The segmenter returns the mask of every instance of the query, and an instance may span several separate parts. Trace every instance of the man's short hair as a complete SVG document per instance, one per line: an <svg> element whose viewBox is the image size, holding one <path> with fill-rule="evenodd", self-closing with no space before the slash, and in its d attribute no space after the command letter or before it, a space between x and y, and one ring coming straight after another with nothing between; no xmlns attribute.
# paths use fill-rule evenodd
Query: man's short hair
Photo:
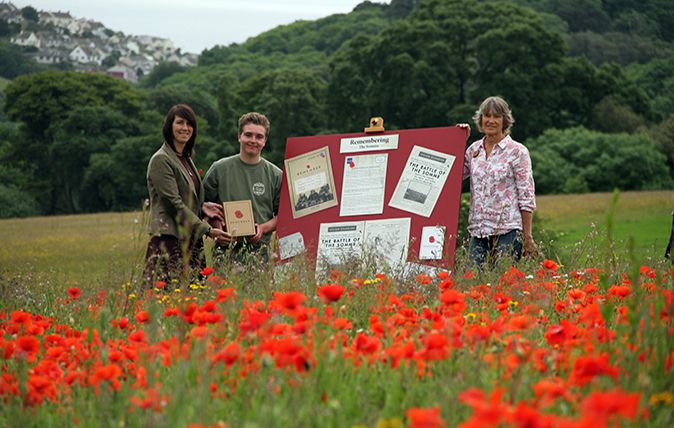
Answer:
<svg viewBox="0 0 674 428"><path fill-rule="evenodd" d="M245 125L252 124L262 126L265 128L265 137L268 139L270 128L270 122L268 118L264 115L260 113L256 112L250 112L243 115L239 118L238 127L238 133L241 134Z"/></svg>

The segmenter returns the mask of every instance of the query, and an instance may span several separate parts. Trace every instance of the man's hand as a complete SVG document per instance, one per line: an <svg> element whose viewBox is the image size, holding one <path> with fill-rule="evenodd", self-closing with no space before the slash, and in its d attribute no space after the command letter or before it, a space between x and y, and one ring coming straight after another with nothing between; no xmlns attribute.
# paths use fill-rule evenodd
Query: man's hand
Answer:
<svg viewBox="0 0 674 428"><path fill-rule="evenodd" d="M256 243L260 241L265 233L264 228L264 224L256 224L255 227L256 233L252 237L251 235L250 240L252 243Z"/></svg>

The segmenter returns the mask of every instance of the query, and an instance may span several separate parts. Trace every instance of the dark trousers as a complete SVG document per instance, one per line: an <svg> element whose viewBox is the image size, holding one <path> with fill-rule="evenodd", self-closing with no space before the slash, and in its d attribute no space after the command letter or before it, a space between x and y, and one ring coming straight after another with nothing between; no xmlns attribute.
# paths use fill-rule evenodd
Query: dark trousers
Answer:
<svg viewBox="0 0 674 428"><path fill-rule="evenodd" d="M522 245L521 230L512 230L502 235L494 235L482 238L471 237L469 246L470 258L471 263L478 268L482 268L487 261L493 267L497 260L506 257L511 257L513 261L517 261L522 257Z"/></svg>
<svg viewBox="0 0 674 428"><path fill-rule="evenodd" d="M148 243L145 259L145 267L143 273L143 278L147 284L152 285L154 281L168 281L192 274L196 271L203 269L205 266L205 260L203 252L203 241L201 237L197 238L192 238L189 242L181 241L176 237L169 235L161 235L159 236L153 236Z"/></svg>

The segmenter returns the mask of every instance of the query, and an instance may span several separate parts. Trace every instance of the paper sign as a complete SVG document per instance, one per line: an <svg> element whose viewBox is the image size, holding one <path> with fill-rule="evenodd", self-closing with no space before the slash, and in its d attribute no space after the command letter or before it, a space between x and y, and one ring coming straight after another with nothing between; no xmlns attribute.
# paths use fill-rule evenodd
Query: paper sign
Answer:
<svg viewBox="0 0 674 428"><path fill-rule="evenodd" d="M419 258L421 260L441 260L443 255L445 236L445 226L424 226L422 229L422 233L420 245Z"/></svg>

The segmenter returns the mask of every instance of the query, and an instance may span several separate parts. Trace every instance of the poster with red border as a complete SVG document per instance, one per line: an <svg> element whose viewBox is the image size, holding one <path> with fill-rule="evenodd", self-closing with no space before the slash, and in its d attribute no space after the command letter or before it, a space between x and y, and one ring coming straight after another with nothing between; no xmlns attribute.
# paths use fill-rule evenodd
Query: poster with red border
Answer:
<svg viewBox="0 0 674 428"><path fill-rule="evenodd" d="M331 223L367 221L410 218L408 254L406 261L450 269L453 265L458 224L464 156L468 132L458 127L446 127L387 131L375 133L353 133L287 138L285 160L302 159L303 155L313 153L327 153L331 168L313 168L311 162L305 167L318 170L313 176L302 178L302 171L284 171L276 234L279 240L292 241L304 249L309 261L316 262L321 226ZM432 196L432 209L413 211L392 202L396 189L407 174L407 165L420 148L430 153L440 154L452 160L451 166L438 189L439 193ZM345 211L341 206L346 167L354 156L379 154L386 159L383 202L375 200L362 200L369 210L366 215L339 215ZM336 199L336 204L317 201L316 206L326 205L306 215L297 216L297 212L304 207L292 207L292 201L307 197L297 194L307 187L306 183L322 186L325 201ZM442 255L432 260L422 258L427 247L423 246L422 238L429 240L429 245L443 238ZM286 260L291 258L286 254L279 257ZM326 176L324 172L329 169L332 177ZM439 229L445 236L437 237ZM288 186L293 182L293 190Z"/></svg>

